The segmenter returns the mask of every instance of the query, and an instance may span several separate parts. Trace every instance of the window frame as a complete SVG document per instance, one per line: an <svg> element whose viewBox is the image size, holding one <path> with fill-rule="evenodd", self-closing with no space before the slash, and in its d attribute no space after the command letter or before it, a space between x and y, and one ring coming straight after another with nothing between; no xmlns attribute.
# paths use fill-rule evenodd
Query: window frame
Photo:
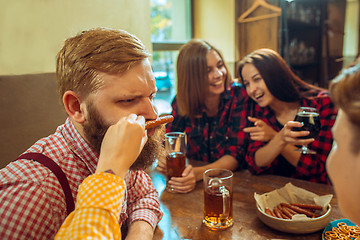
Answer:
<svg viewBox="0 0 360 240"><path fill-rule="evenodd" d="M190 26L190 30L186 33L189 34L190 39L185 41L151 41L152 45L153 51L177 51L185 44L194 37L194 20L193 22L194 17L194 9L193 11L194 4L193 0L188 0L188 4L190 8L190 12L186 15L186 24Z"/></svg>

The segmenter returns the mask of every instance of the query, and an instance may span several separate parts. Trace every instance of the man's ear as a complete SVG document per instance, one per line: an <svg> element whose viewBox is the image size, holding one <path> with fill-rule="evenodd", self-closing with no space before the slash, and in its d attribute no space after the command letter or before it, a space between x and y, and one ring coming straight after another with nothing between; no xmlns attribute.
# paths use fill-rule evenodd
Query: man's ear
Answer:
<svg viewBox="0 0 360 240"><path fill-rule="evenodd" d="M63 98L63 103L66 111L71 119L80 124L84 122L86 118L85 117L85 109L82 108L86 105L82 104L81 98L73 91L69 90L64 93Z"/></svg>

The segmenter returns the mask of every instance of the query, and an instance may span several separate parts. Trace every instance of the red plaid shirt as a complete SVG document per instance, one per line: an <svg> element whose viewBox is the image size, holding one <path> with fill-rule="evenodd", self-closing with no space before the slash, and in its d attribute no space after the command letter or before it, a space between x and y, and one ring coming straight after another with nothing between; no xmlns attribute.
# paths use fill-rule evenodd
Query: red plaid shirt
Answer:
<svg viewBox="0 0 360 240"><path fill-rule="evenodd" d="M211 163L226 155L230 155L237 159L240 167L244 166L244 161L246 145L245 140L245 135L242 129L246 126L247 120L246 111L243 111L243 103L247 96L245 88L238 84L234 83L231 88L223 93L221 97L218 113L215 117L208 117L205 112L198 118L190 118L186 116L178 116L177 109L176 97L172 104L172 114L174 117L174 122L167 124L167 132L179 131L180 132L185 132L187 136L187 158Z"/></svg>
<svg viewBox="0 0 360 240"><path fill-rule="evenodd" d="M316 154L303 154L298 163L297 167L295 167L288 162L281 154L269 165L264 167L258 167L255 163L255 152L260 148L264 146L268 142L250 141L246 158L250 171L256 174L264 173L273 174L290 177L302 179L314 182L325 183L329 184L329 180L326 171L325 165L327 157L332 147L333 138L332 137L331 129L334 124L337 115L337 111L334 105L328 96L324 96L313 99L302 99L301 106L306 107L313 107L318 110L321 124L320 132L316 140L307 146L312 150L316 151ZM248 101L249 105L252 105L250 116L258 118L264 121L276 131L280 131L283 127L277 120L272 110L268 107L262 108L251 100Z"/></svg>
<svg viewBox="0 0 360 240"><path fill-rule="evenodd" d="M0 239L53 239L66 217L66 203L64 193L59 182L56 177L48 168L37 162L29 160L16 160L0 170ZM64 125L59 126L55 133L38 141L26 151L43 153L57 163L63 170L69 182L74 201L77 195L78 188L84 179L95 172L98 156L89 146L77 131L71 121L67 119ZM158 195L148 175L143 171L128 171L125 179L127 190L119 221L120 226L127 220L129 224L137 220L145 220L155 228L162 215L158 199Z"/></svg>

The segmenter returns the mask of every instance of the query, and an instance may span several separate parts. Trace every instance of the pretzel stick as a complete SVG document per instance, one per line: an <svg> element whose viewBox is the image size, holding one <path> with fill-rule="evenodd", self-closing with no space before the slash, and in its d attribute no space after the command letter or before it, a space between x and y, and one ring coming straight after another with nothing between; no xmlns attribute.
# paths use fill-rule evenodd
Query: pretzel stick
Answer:
<svg viewBox="0 0 360 240"><path fill-rule="evenodd" d="M292 216L295 214L291 214L287 209L287 208L280 205L278 205L278 207L284 214L285 215L290 219L292 219Z"/></svg>
<svg viewBox="0 0 360 240"><path fill-rule="evenodd" d="M269 208L265 208L265 213L273 217L277 217L276 216Z"/></svg>
<svg viewBox="0 0 360 240"><path fill-rule="evenodd" d="M280 212L280 213L282 217L282 218L287 219L291 219L291 217L287 216L283 211L282 207L279 205L277 207Z"/></svg>
<svg viewBox="0 0 360 240"><path fill-rule="evenodd" d="M284 208L282 209L286 209L290 214L294 215L298 214L298 213L291 209L285 206L284 207L282 203L281 206Z"/></svg>
<svg viewBox="0 0 360 240"><path fill-rule="evenodd" d="M167 115L160 117L154 120L146 121L145 124L145 129L147 129L155 127L160 125L163 124L171 122L175 119L174 118L172 115Z"/></svg>
<svg viewBox="0 0 360 240"><path fill-rule="evenodd" d="M290 219L289 217L284 214L281 210L282 209L280 209L277 207L276 206L273 210L276 216L283 219Z"/></svg>
<svg viewBox="0 0 360 240"><path fill-rule="evenodd" d="M295 211L300 214L304 214L309 217L316 217L319 215L315 214L307 209L300 208L300 207L289 204L283 203L282 202L283 206L285 206Z"/></svg>
<svg viewBox="0 0 360 240"><path fill-rule="evenodd" d="M281 216L279 209L275 207L273 210L273 211L276 216L276 217L281 218L282 218L282 214Z"/></svg>
<svg viewBox="0 0 360 240"><path fill-rule="evenodd" d="M313 210L322 210L322 206L321 206L314 204L307 204L293 203L292 205L302 208Z"/></svg>

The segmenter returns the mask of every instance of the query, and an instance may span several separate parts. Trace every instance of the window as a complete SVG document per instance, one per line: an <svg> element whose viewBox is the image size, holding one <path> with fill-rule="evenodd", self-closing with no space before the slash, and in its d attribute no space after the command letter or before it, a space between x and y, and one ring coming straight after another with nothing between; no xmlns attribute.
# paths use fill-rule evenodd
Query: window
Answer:
<svg viewBox="0 0 360 240"><path fill-rule="evenodd" d="M176 61L179 48L192 38L192 18L191 14L192 0L150 0L151 6L151 39L153 46L153 69L158 91L155 101L169 103L168 104L168 108L172 100L176 93ZM170 112L163 103L158 105L160 114Z"/></svg>

